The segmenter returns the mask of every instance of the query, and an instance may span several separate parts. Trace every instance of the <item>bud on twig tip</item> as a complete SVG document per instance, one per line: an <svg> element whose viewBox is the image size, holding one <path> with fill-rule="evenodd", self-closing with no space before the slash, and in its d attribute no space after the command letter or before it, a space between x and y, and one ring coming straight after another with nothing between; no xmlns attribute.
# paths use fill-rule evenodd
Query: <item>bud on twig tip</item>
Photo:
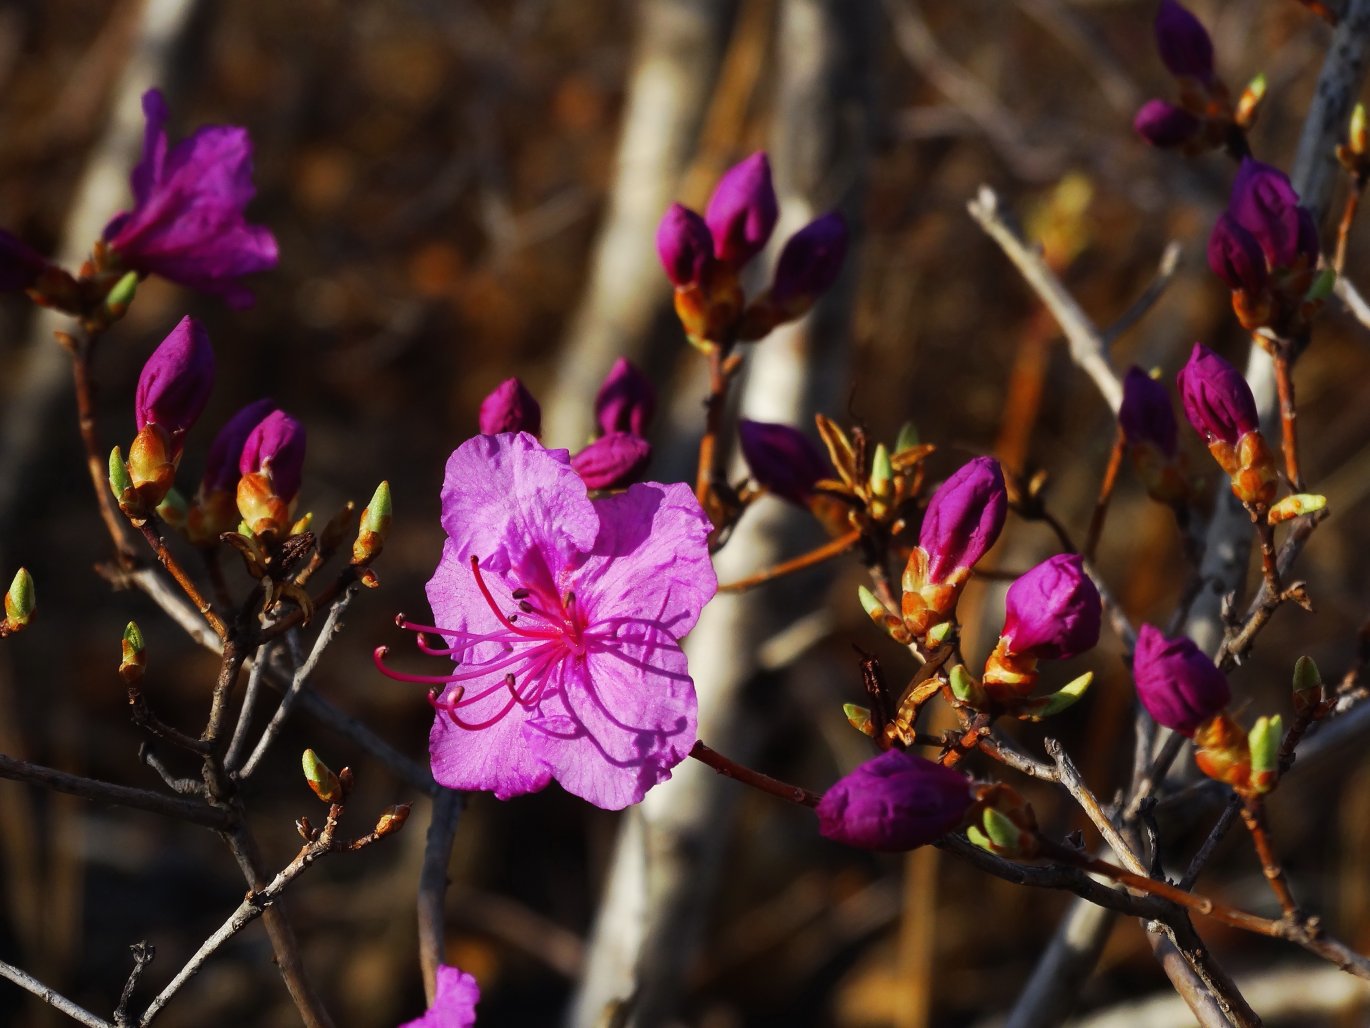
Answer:
<svg viewBox="0 0 1370 1028"><path fill-rule="evenodd" d="M16 573L4 598L5 616L4 626L7 632L17 632L28 625L36 607L33 578L26 568L21 567Z"/></svg>
<svg viewBox="0 0 1370 1028"><path fill-rule="evenodd" d="M302 767L305 778L311 789L321 801L332 804L342 800L343 789L339 777L324 763L312 749L306 749L302 755Z"/></svg>

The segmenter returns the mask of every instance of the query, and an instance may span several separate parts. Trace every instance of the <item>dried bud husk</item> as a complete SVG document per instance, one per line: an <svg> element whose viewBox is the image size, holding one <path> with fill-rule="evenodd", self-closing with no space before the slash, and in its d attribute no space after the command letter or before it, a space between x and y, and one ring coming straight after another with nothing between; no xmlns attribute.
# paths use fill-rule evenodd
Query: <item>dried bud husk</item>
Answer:
<svg viewBox="0 0 1370 1028"><path fill-rule="evenodd" d="M17 632L28 626L36 608L35 590L32 575L22 566L16 573L4 598L5 617L4 624L5 634Z"/></svg>
<svg viewBox="0 0 1370 1028"><path fill-rule="evenodd" d="M146 654L143 636L136 622L130 621L126 627L121 640L121 661L118 672L125 685L134 686L140 682L144 674L146 663Z"/></svg>
<svg viewBox="0 0 1370 1028"><path fill-rule="evenodd" d="M411 804L406 803L389 806L380 815L375 826L375 832L378 837L383 837L399 831L405 824L410 814Z"/></svg>
<svg viewBox="0 0 1370 1028"><path fill-rule="evenodd" d="M338 776L324 763L312 749L306 749L302 756L302 767L305 778L311 789L321 801L332 804L340 802L343 797L343 788Z"/></svg>

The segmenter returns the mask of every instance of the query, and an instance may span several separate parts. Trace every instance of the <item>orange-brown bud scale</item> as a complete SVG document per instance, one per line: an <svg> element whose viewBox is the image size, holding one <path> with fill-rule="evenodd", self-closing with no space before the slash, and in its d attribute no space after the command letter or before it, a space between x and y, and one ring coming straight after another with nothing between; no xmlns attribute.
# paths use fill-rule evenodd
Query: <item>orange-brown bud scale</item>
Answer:
<svg viewBox="0 0 1370 1028"><path fill-rule="evenodd" d="M1152 443L1145 441L1128 447L1129 458L1148 495L1159 502L1174 505L1184 504L1190 495L1190 486L1181 458L1171 459Z"/></svg>
<svg viewBox="0 0 1370 1028"><path fill-rule="evenodd" d="M196 546L213 546L223 533L234 531L241 517L237 508L234 494L226 490L217 490L207 495L199 494L189 508L185 530L187 538Z"/></svg>
<svg viewBox="0 0 1370 1028"><path fill-rule="evenodd" d="M1278 487L1278 471L1273 455L1261 433L1254 431L1246 434L1238 441L1237 454L1238 473L1232 479L1233 492L1242 502L1268 506L1275 498Z"/></svg>
<svg viewBox="0 0 1370 1028"><path fill-rule="evenodd" d="M1241 790L1250 786L1250 754L1247 734L1228 713L1222 712L1198 727L1193 734L1196 766L1207 776Z"/></svg>
<svg viewBox="0 0 1370 1028"><path fill-rule="evenodd" d="M994 702L1004 704L1027 698L1037 685L1037 659L1029 655L1014 654L1008 648L1006 641L1002 636L987 660L981 684L985 692Z"/></svg>
<svg viewBox="0 0 1370 1028"><path fill-rule="evenodd" d="M155 507L167 494L173 486L179 453L175 451L169 435L158 425L150 424L141 429L130 446L127 467L137 498L148 508Z"/></svg>
<svg viewBox="0 0 1370 1028"><path fill-rule="evenodd" d="M236 494L237 507L243 521L254 535L282 535L290 528L290 505L274 493L269 478L259 473L250 473L242 476L239 481Z"/></svg>
<svg viewBox="0 0 1370 1028"><path fill-rule="evenodd" d="M927 582L929 555L920 547L913 547L902 577L901 613L905 627L915 637L921 638L934 626L948 620L954 613L962 587L969 578L970 571L966 568L957 568L941 584Z"/></svg>

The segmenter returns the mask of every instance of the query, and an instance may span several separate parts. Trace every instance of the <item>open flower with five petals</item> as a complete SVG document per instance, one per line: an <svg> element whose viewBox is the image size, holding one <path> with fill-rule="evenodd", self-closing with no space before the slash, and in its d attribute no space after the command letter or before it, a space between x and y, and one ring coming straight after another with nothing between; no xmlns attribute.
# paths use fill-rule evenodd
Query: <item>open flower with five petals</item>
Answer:
<svg viewBox="0 0 1370 1028"><path fill-rule="evenodd" d="M679 645L718 586L705 542L711 527L687 485L643 482L615 495L591 498L564 450L545 450L528 434L474 436L449 458L442 494L442 523L449 537L428 591L436 625L400 624L418 633L422 650L457 662L446 676L412 676L381 667L394 678L431 683L437 714L429 742L435 779L451 788L493 791L500 799L541 790L554 778L568 791L608 810L638 802L687 755L696 738L696 695Z"/></svg>

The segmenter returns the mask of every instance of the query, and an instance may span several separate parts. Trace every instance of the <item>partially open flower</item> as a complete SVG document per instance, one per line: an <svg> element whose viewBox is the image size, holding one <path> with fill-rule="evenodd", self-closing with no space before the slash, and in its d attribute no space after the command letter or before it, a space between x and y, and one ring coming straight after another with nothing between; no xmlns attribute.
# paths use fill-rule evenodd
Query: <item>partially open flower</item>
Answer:
<svg viewBox="0 0 1370 1028"><path fill-rule="evenodd" d="M655 409L656 393L651 381L634 365L625 358L619 358L613 365L597 393L594 404L597 425L601 433L625 432L644 437Z"/></svg>
<svg viewBox="0 0 1370 1028"><path fill-rule="evenodd" d="M906 851L933 842L961 824L973 801L971 782L961 773L901 749L890 749L858 766L828 789L816 809L822 836L855 847L883 851Z"/></svg>
<svg viewBox="0 0 1370 1028"><path fill-rule="evenodd" d="M240 409L221 428L210 445L200 485L186 518L186 534L197 545L213 544L222 533L233 530L239 518L236 502L236 491L240 476L239 460L249 435L264 418L276 409L274 402L268 399L260 399Z"/></svg>
<svg viewBox="0 0 1370 1028"><path fill-rule="evenodd" d="M245 223L245 209L255 192L252 177L251 144L245 129L232 126L203 126L189 138L171 147L166 136L167 106L159 90L150 90L142 96L146 125L142 159L130 175L135 207L115 217L103 232L117 266L160 276L205 292L223 296L232 307L250 306L253 295L238 281L242 275L274 268L278 261L277 242L267 229Z"/></svg>
<svg viewBox="0 0 1370 1028"><path fill-rule="evenodd" d="M482 401L479 411L479 429L482 435L524 431L536 436L541 433L541 409L537 401L517 377L511 377L500 384Z"/></svg>
<svg viewBox="0 0 1370 1028"><path fill-rule="evenodd" d="M832 475L832 468L815 444L801 431L785 424L759 422L743 419L739 425L739 439L743 456L755 481L769 492L792 503L805 506L813 494L813 488L819 480Z"/></svg>
<svg viewBox="0 0 1370 1028"><path fill-rule="evenodd" d="M1143 624L1139 630L1133 660L1133 674L1139 699L1155 722L1191 737L1199 727L1224 710L1230 700L1230 689L1225 676L1198 648L1187 636L1168 638L1150 624Z"/></svg>
<svg viewBox="0 0 1370 1028"><path fill-rule="evenodd" d="M705 220L713 238L714 254L718 260L737 266L749 260L766 246L778 218L778 204L772 181L769 162L765 152L757 152L727 171L719 181L706 207Z"/></svg>
<svg viewBox="0 0 1370 1028"><path fill-rule="evenodd" d="M1304 246L1311 242L1316 251L1316 230L1311 221L1300 216L1299 198L1287 176L1279 169L1248 157L1243 160L1233 183L1228 212L1237 223L1255 238L1271 267L1289 267L1301 252L1300 241L1301 232L1306 238L1312 228L1312 240L1304 239Z"/></svg>

